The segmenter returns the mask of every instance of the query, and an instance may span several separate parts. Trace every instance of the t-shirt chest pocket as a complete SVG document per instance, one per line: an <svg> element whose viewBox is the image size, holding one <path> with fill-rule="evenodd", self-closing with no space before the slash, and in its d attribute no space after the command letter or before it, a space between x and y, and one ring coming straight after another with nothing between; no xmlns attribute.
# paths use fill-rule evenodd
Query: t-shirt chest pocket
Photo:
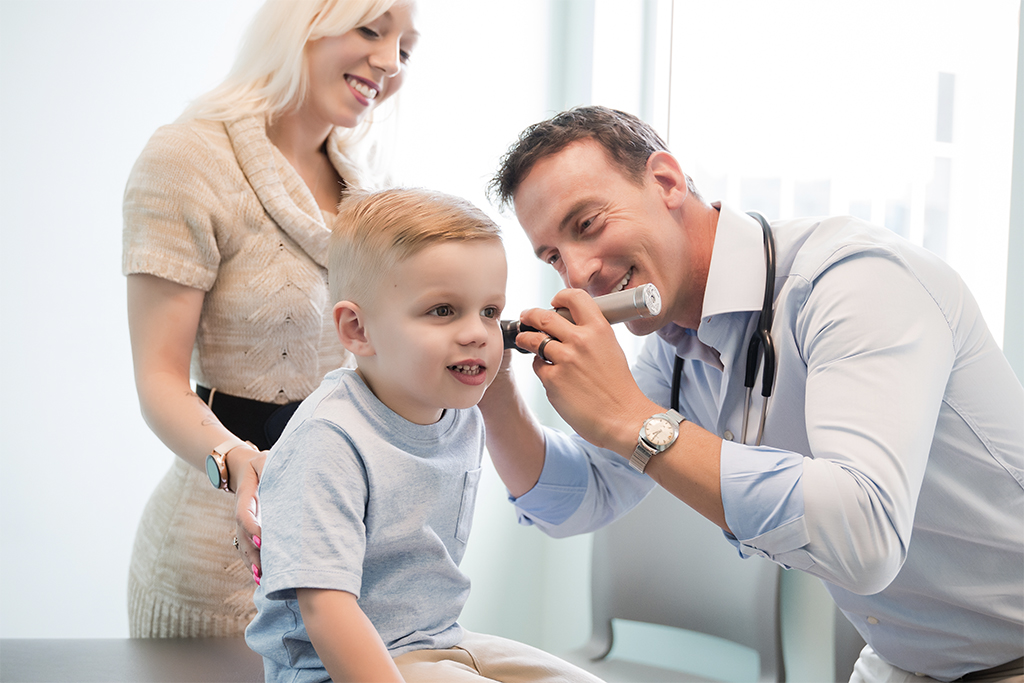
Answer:
<svg viewBox="0 0 1024 683"><path fill-rule="evenodd" d="M468 542L472 524L476 497L482 470L482 466L465 473L464 477L461 501L455 535L458 540L464 543Z"/></svg>

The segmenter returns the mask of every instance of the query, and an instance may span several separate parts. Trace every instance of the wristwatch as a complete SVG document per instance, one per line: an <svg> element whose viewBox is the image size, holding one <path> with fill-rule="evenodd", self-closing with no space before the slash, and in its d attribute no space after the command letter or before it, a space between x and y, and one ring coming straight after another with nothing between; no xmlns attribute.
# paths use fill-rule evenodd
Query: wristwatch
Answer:
<svg viewBox="0 0 1024 683"><path fill-rule="evenodd" d="M238 446L247 445L247 443L236 437L232 438L216 446L206 460L206 472L213 486L218 489L233 493L229 487L229 475L226 458L227 453L234 448Z"/></svg>
<svg viewBox="0 0 1024 683"><path fill-rule="evenodd" d="M637 471L643 473L651 457L668 449L677 439L679 432L679 426L685 419L676 411L671 409L666 412L653 415L645 421L639 432L637 445L628 463Z"/></svg>

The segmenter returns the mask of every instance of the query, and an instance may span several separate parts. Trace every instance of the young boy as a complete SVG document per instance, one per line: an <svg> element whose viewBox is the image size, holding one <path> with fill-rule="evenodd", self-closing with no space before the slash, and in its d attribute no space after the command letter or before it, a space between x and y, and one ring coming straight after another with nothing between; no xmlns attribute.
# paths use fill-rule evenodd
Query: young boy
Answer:
<svg viewBox="0 0 1024 683"><path fill-rule="evenodd" d="M499 317L505 302L506 261L497 226L486 215L463 200L430 191L398 189L346 198L331 235L328 272L337 333L344 346L355 355L357 368L334 370L300 406L267 461L260 483L263 577L254 599L259 613L245 633L250 647L263 655L267 681L576 681L597 682L596 678L556 657L513 641L465 632L456 621L469 594L470 581L459 569L471 526L484 442L483 423L476 405L498 370L503 354Z"/></svg>

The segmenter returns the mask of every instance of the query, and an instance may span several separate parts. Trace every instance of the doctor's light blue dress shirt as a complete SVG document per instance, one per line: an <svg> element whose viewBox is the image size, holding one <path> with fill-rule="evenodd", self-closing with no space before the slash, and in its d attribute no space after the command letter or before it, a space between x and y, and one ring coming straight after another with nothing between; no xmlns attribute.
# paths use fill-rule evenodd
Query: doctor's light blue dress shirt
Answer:
<svg viewBox="0 0 1024 683"><path fill-rule="evenodd" d="M691 331L671 324L649 337L632 371L640 387L657 404L669 407L672 367L677 354L685 359L679 410L689 420L715 434L734 437L722 444L722 497L732 542L743 556L757 556L821 577L834 600L880 657L898 668L947 681L1021 657L1024 640L1024 393L961 278L936 256L883 229L849 217L786 220L773 225L777 249L774 337L778 356L777 377L761 448L739 443L743 417L745 353L762 304L765 270L761 229L755 220L722 205L699 329ZM514 501L523 524L535 524L558 538L597 529L630 510L654 487L652 480L631 470L619 455L548 429L544 470L536 487ZM756 387L750 410L751 431L755 433L762 400Z"/></svg>

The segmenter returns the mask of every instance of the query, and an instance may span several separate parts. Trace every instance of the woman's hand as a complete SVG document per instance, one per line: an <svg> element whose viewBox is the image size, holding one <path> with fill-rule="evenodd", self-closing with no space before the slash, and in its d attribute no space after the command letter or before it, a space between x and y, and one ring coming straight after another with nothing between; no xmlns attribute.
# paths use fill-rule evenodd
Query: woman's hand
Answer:
<svg viewBox="0 0 1024 683"><path fill-rule="evenodd" d="M254 580L259 586L261 575L260 549L261 545L261 528L259 522L258 499L258 486L267 455L267 452L259 452L242 465L237 475L236 492L236 535L239 550L244 555L252 570Z"/></svg>

